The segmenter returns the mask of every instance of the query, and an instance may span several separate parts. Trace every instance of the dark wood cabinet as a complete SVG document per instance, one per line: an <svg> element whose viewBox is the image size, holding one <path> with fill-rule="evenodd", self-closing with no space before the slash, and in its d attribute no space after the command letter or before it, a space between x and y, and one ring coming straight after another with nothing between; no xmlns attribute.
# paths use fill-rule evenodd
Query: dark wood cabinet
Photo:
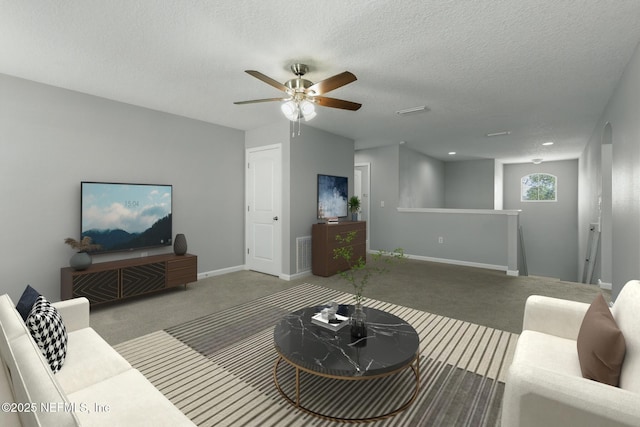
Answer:
<svg viewBox="0 0 640 427"><path fill-rule="evenodd" d="M149 293L197 281L197 256L190 254L179 256L170 254L136 258L93 264L88 269L80 271L67 267L61 269L61 296L63 300L79 297L86 297L92 305L98 304Z"/></svg>
<svg viewBox="0 0 640 427"><path fill-rule="evenodd" d="M353 247L353 259L356 260L362 256L366 261L366 222L362 221L355 221L351 222L343 222L336 224L314 224L312 227L312 274L327 277L350 268L344 259L334 259L334 249L344 245L339 242L336 238L337 234L346 237L348 233L355 231L356 235L349 245Z"/></svg>

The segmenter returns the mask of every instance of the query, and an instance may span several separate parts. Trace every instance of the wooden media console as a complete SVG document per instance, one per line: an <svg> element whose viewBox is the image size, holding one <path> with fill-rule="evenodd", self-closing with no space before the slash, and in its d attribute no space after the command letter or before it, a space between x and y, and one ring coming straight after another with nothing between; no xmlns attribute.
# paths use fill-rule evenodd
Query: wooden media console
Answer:
<svg viewBox="0 0 640 427"><path fill-rule="evenodd" d="M160 255L99 263L94 264L84 270L77 271L70 267L61 268L61 296L63 300L79 297L86 297L92 305L114 301L126 298L158 291L177 286L197 281L197 255L187 254L179 256L172 254Z"/></svg>

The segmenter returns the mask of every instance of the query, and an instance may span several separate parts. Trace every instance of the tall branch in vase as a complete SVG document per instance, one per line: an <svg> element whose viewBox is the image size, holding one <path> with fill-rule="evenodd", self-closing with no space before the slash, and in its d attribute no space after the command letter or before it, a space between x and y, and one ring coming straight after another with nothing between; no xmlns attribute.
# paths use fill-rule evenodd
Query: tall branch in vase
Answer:
<svg viewBox="0 0 640 427"><path fill-rule="evenodd" d="M357 231L351 231L342 235L340 234L336 235L336 241L341 245L333 250L334 259L339 260L344 260L349 268L339 272L340 276L346 280L353 288L355 305L361 305L365 298L364 291L372 276L388 272L388 267L391 263L404 260L406 257L402 248L397 248L392 251L385 251L381 250L375 253L370 256L370 262L368 265L366 258L361 256L355 258L352 243L357 237Z"/></svg>

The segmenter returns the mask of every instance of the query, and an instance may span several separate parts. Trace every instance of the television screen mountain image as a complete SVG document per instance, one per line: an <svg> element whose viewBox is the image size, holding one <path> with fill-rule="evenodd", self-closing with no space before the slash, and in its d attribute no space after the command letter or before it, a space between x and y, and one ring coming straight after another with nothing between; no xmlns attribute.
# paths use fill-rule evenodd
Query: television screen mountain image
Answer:
<svg viewBox="0 0 640 427"><path fill-rule="evenodd" d="M172 245L172 186L165 185L104 183L82 182L82 223L81 237L90 236L94 244L98 244L102 247L93 253L101 252L122 251L159 246Z"/></svg>

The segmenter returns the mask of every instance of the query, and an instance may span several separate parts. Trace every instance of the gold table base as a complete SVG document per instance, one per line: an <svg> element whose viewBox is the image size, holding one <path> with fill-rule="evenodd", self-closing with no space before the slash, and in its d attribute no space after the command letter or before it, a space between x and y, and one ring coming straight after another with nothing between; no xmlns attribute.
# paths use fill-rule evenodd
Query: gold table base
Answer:
<svg viewBox="0 0 640 427"><path fill-rule="evenodd" d="M404 366L392 371L377 375L367 376L349 377L326 374L302 367L290 361L280 354L276 360L273 371L274 382L277 389L284 398L291 404L298 409L304 412L317 417L329 420L348 423L360 423L377 421L391 417L407 409L413 403L417 396L420 386L419 363L419 353ZM407 369L411 369L414 375L416 383L413 393L408 400L397 408L384 414L370 417L358 418L342 418L320 413L304 407L301 403L300 371L303 371L318 376L334 379L352 381L372 380L378 378L387 377L401 372ZM277 374L279 365L283 360L295 369L295 399L293 399L284 392L279 383Z"/></svg>

